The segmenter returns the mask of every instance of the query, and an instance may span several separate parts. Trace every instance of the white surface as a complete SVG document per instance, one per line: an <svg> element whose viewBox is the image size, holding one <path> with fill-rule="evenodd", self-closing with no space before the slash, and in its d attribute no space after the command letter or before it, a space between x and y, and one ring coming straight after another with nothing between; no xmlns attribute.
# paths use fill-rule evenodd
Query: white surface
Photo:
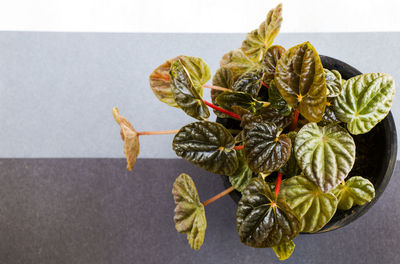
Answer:
<svg viewBox="0 0 400 264"><path fill-rule="evenodd" d="M400 5L400 0L337 0L333 1L311 0L256 0L248 1L224 0L102 0L0 0L0 30L47 31L82 31L105 32L247 32L257 27L265 17L268 10L282 2L284 6L284 21L281 32L351 32L400 31L400 20L398 16Z"/></svg>

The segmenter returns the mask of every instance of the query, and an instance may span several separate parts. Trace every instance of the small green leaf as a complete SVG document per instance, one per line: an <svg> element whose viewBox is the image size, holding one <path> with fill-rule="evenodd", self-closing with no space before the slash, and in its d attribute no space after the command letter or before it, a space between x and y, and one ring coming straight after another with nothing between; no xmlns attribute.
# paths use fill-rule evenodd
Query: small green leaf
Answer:
<svg viewBox="0 0 400 264"><path fill-rule="evenodd" d="M285 52L286 50L282 46L276 45L275 46L271 46L267 51L264 58L262 63L265 67L265 73L263 81L267 84L269 84L274 78L276 67L277 64L279 60Z"/></svg>
<svg viewBox="0 0 400 264"><path fill-rule="evenodd" d="M363 205L366 203L371 201L375 196L375 190L373 184L369 180L364 178L360 176L354 176L346 181L345 185L341 184L331 191L337 198L339 202L337 207L342 210L348 210L352 208L354 204L359 205Z"/></svg>
<svg viewBox="0 0 400 264"><path fill-rule="evenodd" d="M244 54L242 50L238 49L229 52L225 54L222 58L220 62L220 67L225 67L231 70L233 75L233 81L237 80L239 76L250 70L257 69L261 67L261 64L257 64L252 61Z"/></svg>
<svg viewBox="0 0 400 264"><path fill-rule="evenodd" d="M290 241L298 235L301 223L297 216L281 198L277 200L275 195L265 181L259 178L253 178L242 193L242 197L238 204L236 218L237 228L241 242L249 246L258 248L273 247Z"/></svg>
<svg viewBox="0 0 400 264"><path fill-rule="evenodd" d="M253 113L254 113L261 109L264 105L264 103L257 100L253 98L250 94L242 92L230 91L225 91L219 95L216 100L217 104L223 108L227 110L232 112L233 111L232 107L235 106L239 106Z"/></svg>
<svg viewBox="0 0 400 264"><path fill-rule="evenodd" d="M282 183L279 195L283 197L287 203L301 219L302 223L301 231L311 233L316 232L322 228L332 218L336 211L338 202L335 196L331 192L325 193L320 190L314 183L303 176L297 176L284 180Z"/></svg>
<svg viewBox="0 0 400 264"><path fill-rule="evenodd" d="M215 122L203 121L192 123L181 128L174 138L173 143L173 148L177 155L190 162L212 173L228 175L236 171L238 167L238 160L236 150L233 149L235 145L235 141L233 137L225 127Z"/></svg>
<svg viewBox="0 0 400 264"><path fill-rule="evenodd" d="M295 145L294 149L296 158L300 167L307 178L313 182L325 192L327 192L337 186L348 174L353 166L355 159L355 144L353 138L345 129L340 126L335 124L331 124L324 127L320 127L315 123L308 123L301 128L296 137Z"/></svg>
<svg viewBox="0 0 400 264"><path fill-rule="evenodd" d="M348 130L353 134L361 134L369 132L374 126L386 117L390 110L392 103L395 90L395 86L393 78L390 75L381 73L371 73L369 74L362 74L349 79L344 83L343 90L334 102L334 109L337 117L343 122L347 123Z"/></svg>
<svg viewBox="0 0 400 264"><path fill-rule="evenodd" d="M245 140L244 149L248 164L252 171L257 172L262 172L268 174L282 167L286 163L290 156L291 152L291 143L290 138L285 135L281 134L281 130L273 123L266 122L262 123L255 123L245 130Z"/></svg>
<svg viewBox="0 0 400 264"><path fill-rule="evenodd" d="M288 161L286 163L280 170L281 173L287 177L290 177L298 175L301 173L301 170L299 166L295 157L295 154L294 147L297 134L297 132L293 131L292 131L287 134L287 136L290 138L292 147L291 148L291 154Z"/></svg>
<svg viewBox="0 0 400 264"><path fill-rule="evenodd" d="M281 115L285 116L289 115L292 111L291 107L290 106L285 100L280 93L276 86L274 81L273 80L270 82L270 86L268 89L268 100L270 103L272 108L276 109Z"/></svg>
<svg viewBox="0 0 400 264"><path fill-rule="evenodd" d="M228 68L224 67L220 67L216 72L213 78L212 82L214 86L217 86L229 89L232 89L233 84L233 82L234 84L232 71ZM223 91L215 89L211 89L211 97L213 104L218 106L217 102L216 104L216 99ZM213 111L217 117L224 118L229 118L230 116L220 112L214 109Z"/></svg>
<svg viewBox="0 0 400 264"><path fill-rule="evenodd" d="M287 259L290 258L290 257L294 251L295 247L295 245L293 241L288 241L290 242L283 243L277 246L273 247L272 247L278 259L282 261Z"/></svg>
<svg viewBox="0 0 400 264"><path fill-rule="evenodd" d="M202 98L203 92L203 90L202 85L206 83L211 77L211 71L207 63L202 59L197 57L185 56L179 56L179 59L189 74L195 88L195 89L199 94Z"/></svg>
<svg viewBox="0 0 400 264"><path fill-rule="evenodd" d="M242 42L242 46L241 48L248 57L255 62L261 62L267 49L272 45L273 41L279 32L282 20L282 5L280 4L274 9L270 10L265 21L262 22L258 29L252 31L246 35L246 39Z"/></svg>
<svg viewBox="0 0 400 264"><path fill-rule="evenodd" d="M232 90L237 91L239 91L247 93L254 97L257 97L260 89L262 85L263 71L261 70L252 70L254 71L249 71L240 76L237 80L232 87Z"/></svg>
<svg viewBox="0 0 400 264"><path fill-rule="evenodd" d="M342 78L339 72L335 70L332 70L324 69L326 85L327 87L327 97L335 97L339 95L341 91L342 87Z"/></svg>
<svg viewBox="0 0 400 264"><path fill-rule="evenodd" d="M336 124L341 122L337 117L334 111L334 106L332 105L335 98L328 98L327 107L326 105L325 111L323 115L323 117L321 121L322 124L326 125L330 123L336 123Z"/></svg>
<svg viewBox="0 0 400 264"><path fill-rule="evenodd" d="M319 56L315 49L309 42L305 42L289 49L289 50L285 52L277 64L275 76L275 83L279 91L288 104L297 109L309 122L319 122L322 118L325 109L327 98L326 96L327 92L325 77L322 64Z"/></svg>
<svg viewBox="0 0 400 264"><path fill-rule="evenodd" d="M192 249L199 250L203 243L207 225L204 207L199 198L197 190L193 181L189 175L183 173L178 176L173 185L172 192L176 206L174 212L174 219L176 230L180 233L187 234L188 242Z"/></svg>
<svg viewBox="0 0 400 264"><path fill-rule="evenodd" d="M173 94L175 101L184 112L190 116L200 120L203 120L208 118L210 114L208 109L201 97L196 90L191 78L189 74L184 66L180 60L176 60L171 66L170 74L171 80L171 86Z"/></svg>
<svg viewBox="0 0 400 264"><path fill-rule="evenodd" d="M229 180L231 184L235 187L235 189L241 192L244 190L249 183L252 177L253 172L251 170L248 166L244 155L243 151L237 151L238 154L237 154L239 162L238 168L233 174L229 175Z"/></svg>
<svg viewBox="0 0 400 264"><path fill-rule="evenodd" d="M121 137L124 142L124 152L126 157L127 165L127 169L131 172L133 168L140 151L139 137L138 134L131 124L126 118L119 114L119 111L117 107L115 107L112 112L115 120L120 126L121 129L120 132Z"/></svg>

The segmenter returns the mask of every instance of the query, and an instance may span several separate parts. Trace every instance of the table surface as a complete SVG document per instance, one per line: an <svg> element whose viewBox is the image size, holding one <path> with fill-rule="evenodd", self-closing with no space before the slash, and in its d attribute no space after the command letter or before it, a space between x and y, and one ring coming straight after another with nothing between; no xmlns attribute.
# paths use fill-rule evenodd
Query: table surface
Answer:
<svg viewBox="0 0 400 264"><path fill-rule="evenodd" d="M173 219L174 204L171 192L173 180L181 173L185 172L192 176L197 186L200 198L204 200L223 190L221 177L204 171L183 160L175 159L139 159L133 172L126 172L124 159L0 159L0 263L12 264L17 263L75 263L93 264L110 263L245 263L278 263L272 249L255 249L242 245L237 235L235 223L236 204L227 196L206 207L207 227L204 243L200 251L196 252L190 249L185 236L175 231ZM374 206L358 220L338 230L323 234L301 235L295 239L296 249L288 263L398 263L400 256L398 248L400 241L400 198L397 192L400 186L399 171L397 168L386 190Z"/></svg>

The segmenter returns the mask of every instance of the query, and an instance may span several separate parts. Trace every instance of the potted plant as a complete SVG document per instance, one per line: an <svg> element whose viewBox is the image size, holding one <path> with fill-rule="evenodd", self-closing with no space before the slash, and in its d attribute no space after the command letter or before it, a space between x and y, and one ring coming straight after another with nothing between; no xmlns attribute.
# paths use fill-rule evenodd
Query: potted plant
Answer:
<svg viewBox="0 0 400 264"><path fill-rule="evenodd" d="M199 120L176 130L145 132L136 132L130 122L121 116L117 108L113 108L113 115L121 130L128 170L132 170L139 152L139 135L176 134L171 145L178 156L214 174L222 175L231 185L228 189L201 203L193 179L187 174L180 174L173 184L172 194L176 205L174 218L177 231L186 234L190 247L199 251L204 239L206 226L205 206L229 193L235 193L238 204L236 216L237 230L241 241L246 245L258 248L272 247L280 261L289 258L295 247L293 240L299 233L312 233L334 229L343 224L345 217L359 216L367 204L383 191L392 173L397 143L393 120L384 119L389 114L395 89L394 81L390 75L381 73L362 74L346 64L319 55L309 41L287 49L272 43L279 31L282 20L282 5L278 6L268 12L266 20L256 29L248 33L240 49L230 51L223 56L219 68L212 79L213 85L206 84L211 78L210 67L200 58L182 55L168 60L156 68L150 75L150 86L157 98L168 105L179 108L192 117ZM390 163L379 175L371 176L365 167L371 152L370 137L383 134L377 128L389 122L391 126L385 127L383 135L392 135ZM203 88L211 89L212 104L202 98ZM210 114L208 107L212 108L218 117L218 122L207 121ZM333 225L328 226L334 216L338 216Z"/></svg>

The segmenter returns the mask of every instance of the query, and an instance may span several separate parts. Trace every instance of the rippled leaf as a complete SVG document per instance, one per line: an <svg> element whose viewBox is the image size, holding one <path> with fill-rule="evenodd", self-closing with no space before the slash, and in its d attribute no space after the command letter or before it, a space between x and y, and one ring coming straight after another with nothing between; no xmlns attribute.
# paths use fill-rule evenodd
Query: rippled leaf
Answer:
<svg viewBox="0 0 400 264"><path fill-rule="evenodd" d="M223 108L227 110L232 112L233 111L232 107L234 106L238 106L245 109L250 111L250 112L254 113L258 111L262 108L264 107L264 102L261 102L255 99L249 94L248 93L232 91L233 92L227 91L225 91L219 95L216 100L217 104Z"/></svg>
<svg viewBox="0 0 400 264"><path fill-rule="evenodd" d="M275 84L276 83L272 80L270 83L270 87L268 89L268 100L270 103L272 108L276 109L281 115L285 116L289 115L292 111L292 110L289 104L283 98Z"/></svg>
<svg viewBox="0 0 400 264"><path fill-rule="evenodd" d="M328 98L327 105L322 119L320 123L324 125L326 125L330 123L336 123L336 124L341 122L337 117L334 110L333 101L336 99L334 98Z"/></svg>
<svg viewBox="0 0 400 264"><path fill-rule="evenodd" d="M235 187L235 189L241 192L244 190L249 183L252 177L253 171L252 173L251 169L248 167L246 159L243 152L243 151L238 150L237 153L238 158L239 162L238 168L233 174L229 175L229 180L231 184Z"/></svg>
<svg viewBox="0 0 400 264"><path fill-rule="evenodd" d="M353 176L345 182L345 185L339 184L332 192L337 198L339 202L337 207L342 210L348 210L352 208L354 204L359 205L363 205L366 203L371 201L375 196L375 190L373 184L369 180L364 178L360 176Z"/></svg>
<svg viewBox="0 0 400 264"><path fill-rule="evenodd" d="M245 130L245 138L244 151L250 168L255 172L262 172L267 174L279 169L286 163L290 156L291 152L291 143L290 138L285 135L281 134L281 130L273 123L266 122L264 123L255 123L250 128Z"/></svg>
<svg viewBox="0 0 400 264"><path fill-rule="evenodd" d="M116 122L120 125L121 129L120 133L121 137L124 142L124 152L126 157L127 163L127 169L131 172L133 168L140 150L139 138L138 134L131 124L126 118L119 114L119 110L116 106L113 110L113 115Z"/></svg>
<svg viewBox="0 0 400 264"><path fill-rule="evenodd" d="M232 72L234 81L238 79L239 76L250 70L258 69L262 66L252 61L244 54L242 50L238 49L229 52L225 54L222 58L220 62L220 67L225 67L231 70Z"/></svg>
<svg viewBox="0 0 400 264"><path fill-rule="evenodd" d="M247 93L254 97L257 97L261 87L262 86L263 72L262 70L252 70L254 71L249 71L239 77L232 87L232 90L237 91L239 91Z"/></svg>
<svg viewBox="0 0 400 264"><path fill-rule="evenodd" d="M366 133L372 129L377 124L386 117L390 110L392 103L395 90L394 80L390 75L381 73L371 73L369 74L362 74L349 79L344 83L343 90L334 102L334 109L337 117L343 122L347 123L347 129L353 134L361 134Z"/></svg>
<svg viewBox="0 0 400 264"><path fill-rule="evenodd" d="M288 241L290 242L283 243L277 246L273 247L273 249L278 259L282 261L287 259L290 258L290 257L294 251L295 247L295 245L293 241Z"/></svg>
<svg viewBox="0 0 400 264"><path fill-rule="evenodd" d="M273 247L290 241L299 234L301 223L298 217L288 206L282 198L277 200L275 195L265 181L259 178L253 178L242 193L242 197L238 204L236 218L237 228L241 242L249 246L258 248Z"/></svg>
<svg viewBox="0 0 400 264"><path fill-rule="evenodd" d="M173 143L173 148L177 155L190 162L212 173L228 175L233 173L238 167L238 160L236 150L233 149L235 145L235 141L233 137L225 127L215 122L202 121L189 124L181 128L174 138Z"/></svg>
<svg viewBox="0 0 400 264"><path fill-rule="evenodd" d="M201 97L196 90L191 78L188 72L180 60L176 60L171 66L170 74L171 78L171 86L173 94L175 101L184 112L190 116L200 120L203 120L208 118L210 114L208 109Z"/></svg>
<svg viewBox="0 0 400 264"><path fill-rule="evenodd" d="M204 207L199 198L197 190L193 181L189 175L183 173L178 176L173 185L172 192L176 206L174 212L174 219L176 230L180 233L187 234L188 242L192 249L199 250L203 243L207 225Z"/></svg>
<svg viewBox="0 0 400 264"><path fill-rule="evenodd" d="M339 95L341 91L342 87L342 78L339 72L335 70L332 70L324 69L326 83L327 91L327 97L335 97Z"/></svg>
<svg viewBox="0 0 400 264"><path fill-rule="evenodd" d="M242 42L242 46L241 48L248 57L255 62L261 62L267 49L272 45L273 41L279 32L282 20L282 5L280 4L274 9L270 10L265 21L262 22L258 29L252 31L246 35L246 39Z"/></svg>
<svg viewBox="0 0 400 264"><path fill-rule="evenodd" d="M301 172L301 170L299 166L295 157L295 154L294 147L297 134L297 132L293 131L292 131L287 134L287 136L290 138L292 147L291 148L291 154L288 161L286 163L280 170L281 173L286 176L289 177L295 176L300 174Z"/></svg>
<svg viewBox="0 0 400 264"><path fill-rule="evenodd" d="M285 52L286 50L282 46L276 45L275 46L271 46L267 51L265 55L262 63L265 67L265 72L264 79L263 79L266 84L269 84L274 78L276 67L277 64L279 60Z"/></svg>
<svg viewBox="0 0 400 264"><path fill-rule="evenodd" d="M312 181L303 176L297 176L284 180L282 183L279 195L283 197L287 203L301 219L302 225L301 231L311 233L316 232L322 228L332 218L336 211L338 202L335 196L331 192L325 193L320 190Z"/></svg>
<svg viewBox="0 0 400 264"><path fill-rule="evenodd" d="M355 159L355 144L353 139L349 133L339 125L331 124L324 127L320 127L315 123L309 123L302 127L296 136L296 140L294 145L295 155L299 165L306 177L326 192L336 187L348 174L353 166Z"/></svg>
<svg viewBox="0 0 400 264"><path fill-rule="evenodd" d="M202 59L198 57L184 56L179 56L179 59L189 74L192 81L195 89L202 98L203 92L203 90L202 85L206 83L211 77L211 71L207 63Z"/></svg>
<svg viewBox="0 0 400 264"><path fill-rule="evenodd" d="M279 91L288 104L295 108L310 122L319 122L322 118L325 108L327 99L326 95L327 91L323 67L319 56L315 49L309 42L305 42L290 49L282 56L277 65L275 76L275 83L277 86Z"/></svg>

